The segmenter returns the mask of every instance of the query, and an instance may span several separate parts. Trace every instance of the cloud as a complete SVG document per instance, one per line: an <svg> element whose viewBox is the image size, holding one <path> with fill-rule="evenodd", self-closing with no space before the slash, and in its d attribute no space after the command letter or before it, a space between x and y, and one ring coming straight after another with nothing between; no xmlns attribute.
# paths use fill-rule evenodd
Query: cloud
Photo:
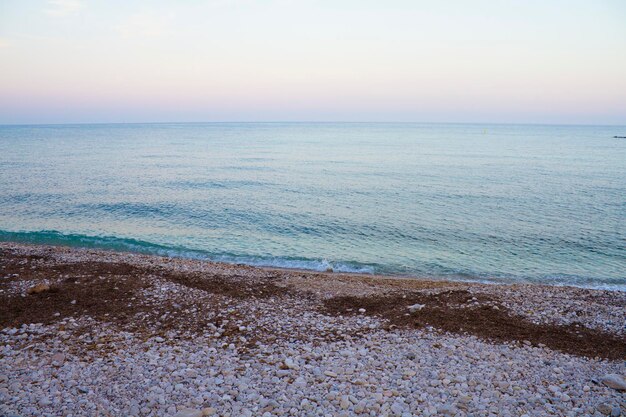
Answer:
<svg viewBox="0 0 626 417"><path fill-rule="evenodd" d="M131 16L122 23L116 27L117 32L123 36L129 38L153 38L162 36L170 32L171 28L170 24L171 20L171 15L163 15L151 13L140 13Z"/></svg>
<svg viewBox="0 0 626 417"><path fill-rule="evenodd" d="M44 12L52 16L62 17L74 14L80 11L84 6L81 0L48 0L48 4L49 8Z"/></svg>

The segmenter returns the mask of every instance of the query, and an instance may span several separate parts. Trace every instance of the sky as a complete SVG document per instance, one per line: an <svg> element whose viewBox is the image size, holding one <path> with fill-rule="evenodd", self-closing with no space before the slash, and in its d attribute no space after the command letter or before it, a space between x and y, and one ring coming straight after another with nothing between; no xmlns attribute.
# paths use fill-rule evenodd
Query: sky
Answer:
<svg viewBox="0 0 626 417"><path fill-rule="evenodd" d="M182 1L0 0L0 124L39 123L233 121L366 121L609 124L626 124L626 0L503 0L497 1L459 0L192 0Z"/></svg>

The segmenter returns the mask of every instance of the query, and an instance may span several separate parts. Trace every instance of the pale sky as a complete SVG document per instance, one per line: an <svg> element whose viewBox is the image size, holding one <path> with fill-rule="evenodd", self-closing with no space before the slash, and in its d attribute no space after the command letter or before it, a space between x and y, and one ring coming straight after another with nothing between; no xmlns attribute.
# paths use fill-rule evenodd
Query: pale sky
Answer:
<svg viewBox="0 0 626 417"><path fill-rule="evenodd" d="M374 121L626 124L626 0L427 1L377 0L201 0L178 1L0 0L0 123L28 123L212 121Z"/></svg>

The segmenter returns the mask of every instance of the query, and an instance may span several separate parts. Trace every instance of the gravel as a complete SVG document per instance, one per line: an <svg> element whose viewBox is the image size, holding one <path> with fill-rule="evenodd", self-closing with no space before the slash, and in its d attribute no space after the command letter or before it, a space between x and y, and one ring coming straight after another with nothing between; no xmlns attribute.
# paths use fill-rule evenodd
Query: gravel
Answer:
<svg viewBox="0 0 626 417"><path fill-rule="evenodd" d="M51 266L79 262L88 270L90 262L118 262L191 272L236 279L243 292L217 290L194 281L176 280L154 270L124 300L132 321L119 321L114 310L89 309L81 298L55 316L53 310L40 321L4 326L0 332L0 415L5 416L293 416L618 416L626 412L626 397L621 387L626 373L625 360L610 360L572 355L525 341L494 343L477 334L447 333L427 325L418 328L390 326L388 319L362 307L343 315L329 314L321 307L322 300L345 294L369 295L383 287L392 292L418 289L430 294L449 289L469 289L478 297L488 295L507 311L521 312L541 323L566 323L569 318L559 319L560 312L571 308L585 310L586 324L620 337L624 330L612 322L625 312L620 296L601 291L553 288L543 299L544 287L485 286L451 283L393 282L333 274L311 274L308 285L302 272L277 273L271 270L120 254L2 244L4 269L19 264L6 261L12 256L47 254L50 258L23 264L39 274L0 280L4 302L31 296L33 310L47 294L27 294L29 288L42 282L53 287L63 280L50 274ZM268 295L251 297L245 285L272 280ZM595 316L586 303L591 296L611 301ZM151 312L166 303L170 315ZM559 291L579 295L568 300L558 295ZM58 268L59 274L76 274L76 270ZM124 291L122 277L114 284ZM132 327L123 323L142 323Z"/></svg>

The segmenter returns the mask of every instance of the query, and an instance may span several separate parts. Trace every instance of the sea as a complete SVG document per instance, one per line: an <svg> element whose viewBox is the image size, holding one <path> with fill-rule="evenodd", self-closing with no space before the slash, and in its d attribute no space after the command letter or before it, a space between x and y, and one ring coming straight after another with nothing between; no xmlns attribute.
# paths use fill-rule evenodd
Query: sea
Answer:
<svg viewBox="0 0 626 417"><path fill-rule="evenodd" d="M0 240L104 249L275 267L500 283L535 283L626 290L626 138L626 126L380 123L157 123L143 124L0 125Z"/></svg>

